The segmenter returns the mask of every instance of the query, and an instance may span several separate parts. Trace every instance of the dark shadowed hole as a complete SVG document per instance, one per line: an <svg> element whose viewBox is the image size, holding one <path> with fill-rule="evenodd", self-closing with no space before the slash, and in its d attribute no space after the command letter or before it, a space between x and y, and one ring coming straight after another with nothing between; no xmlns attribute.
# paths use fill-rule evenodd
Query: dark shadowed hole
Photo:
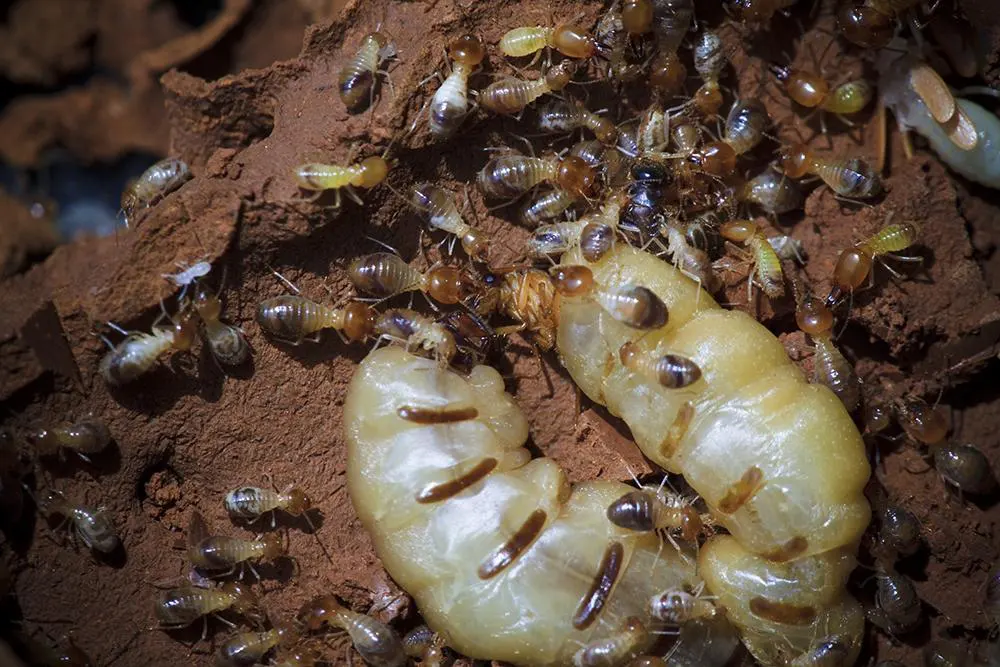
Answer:
<svg viewBox="0 0 1000 667"><path fill-rule="evenodd" d="M221 11L223 4L222 0L169 0L169 4L173 6L179 19L192 27L197 28L212 19L215 15Z"/></svg>

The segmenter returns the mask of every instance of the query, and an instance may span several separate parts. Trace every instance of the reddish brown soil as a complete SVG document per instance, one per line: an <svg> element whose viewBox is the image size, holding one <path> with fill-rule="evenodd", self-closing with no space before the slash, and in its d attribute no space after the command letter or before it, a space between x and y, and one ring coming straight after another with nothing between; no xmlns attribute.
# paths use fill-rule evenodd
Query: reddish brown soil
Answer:
<svg viewBox="0 0 1000 667"><path fill-rule="evenodd" d="M253 323L257 302L286 290L268 271L274 266L314 300L345 300L351 293L343 268L354 256L376 249L366 234L395 246L405 258L418 256L418 220L385 186L366 194L364 208L348 203L339 215L302 201L288 174L295 165L315 157L336 163L381 151L393 136L399 164L389 179L397 191L429 179L460 192L486 160L474 147L510 144L525 125L477 115L452 144L427 145L424 128L400 140L433 84L416 87L438 64L445 39L473 29L492 45L512 25L542 23L580 11L575 2L455 4L447 0L436 3L351 2L339 18L308 29L300 57L268 66L286 47L295 23L333 10L322 3L302 3L297 20L272 1L255 10L230 44L237 62L258 67L211 82L174 70L162 78L173 153L190 162L195 178L143 215L131 233L59 247L44 263L5 281L0 296L0 392L7 426L16 434L93 412L106 421L116 442L92 467L69 462L33 481L110 510L124 542L124 553L104 564L46 538L47 529L28 515L10 533L15 594L27 627L58 635L68 630L98 664L212 664L203 642L189 659L185 643L199 638L201 627L178 633L151 631L154 583L182 576L185 554L172 548L195 507L223 533L251 535L230 523L220 505L226 490L272 476L279 485L295 482L308 491L323 515L315 537L295 521L288 539L298 567L265 568L264 605L276 618L286 618L311 596L332 591L360 610L383 606L400 593L381 567L343 489L345 463L340 414L347 383L367 347L345 345L332 335L298 347L275 345ZM877 268L875 287L857 294L842 344L865 380L866 394L883 399L919 392L952 408L953 439L977 443L1000 470L1000 395L994 383L1000 314L996 194L958 181L924 152L908 163L894 141L888 197L871 209L842 204L821 188L810 194L804 213L780 219L777 230L803 241L810 262L797 275L824 294L837 255L845 246L878 228L889 212L920 225L924 268L901 282ZM916 665L919 647L936 636L983 640L990 624L981 607L984 576L998 555L996 498L966 500L947 490L913 445L878 443L886 468L878 474L894 498L915 512L924 525L927 548L901 566L916 581L930 620L921 631L893 641L879 634L872 651ZM109 389L95 371L105 348L92 331L108 319L130 329L147 329L174 290L159 276L203 257L225 272L225 318L243 327L254 350L253 361L231 373L222 373L204 349L176 356L126 389ZM620 423L586 403L576 412L577 391L552 354L537 357L516 340L503 370L532 422L533 444L567 469L571 479L624 478L650 470ZM401 52L391 72L395 98L385 89L373 112L348 116L335 94L336 74L364 35L384 19ZM778 17L770 33L729 34L740 95L762 95L785 141L810 132L772 85L763 86L759 57L782 60L774 35L798 35L793 22ZM477 193L470 192L480 226L497 236L491 259L498 266L518 261L526 231L512 224L512 211L487 212ZM812 350L794 326L790 299L753 307L807 369ZM121 121L122 135L103 131L103 140L158 148L156 115L135 111ZM70 136L41 129L6 149L17 163L32 163L42 146ZM874 142L831 121L833 153L874 154ZM865 68L861 60L833 49L825 58L831 69ZM72 148L83 157L107 156L96 127L92 138ZM746 308L745 282L738 274L725 297ZM76 52L71 47L43 52L48 62L72 63ZM48 101L56 115L73 113L81 104L66 97ZM113 57L124 66L152 46L146 42ZM797 49L796 63L809 65L808 50ZM828 38L813 31L818 53ZM78 94L104 98L93 85ZM505 69L492 50L490 68ZM210 628L217 639L227 634L214 622ZM407 612L390 606L382 617ZM269 26L284 25L272 40ZM588 5L588 21L600 8Z"/></svg>

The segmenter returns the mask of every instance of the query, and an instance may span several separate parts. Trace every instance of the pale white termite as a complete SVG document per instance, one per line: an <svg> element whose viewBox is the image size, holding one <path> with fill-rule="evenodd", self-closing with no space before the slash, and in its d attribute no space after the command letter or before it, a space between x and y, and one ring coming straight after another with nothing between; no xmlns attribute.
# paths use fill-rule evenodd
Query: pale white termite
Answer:
<svg viewBox="0 0 1000 667"><path fill-rule="evenodd" d="M449 137L458 129L468 112L468 97L467 90L469 77L485 56L485 50L479 38L473 35L463 35L451 41L448 47L448 54L453 61L451 74L447 76L430 101L429 124L431 132L436 138L445 139Z"/></svg>
<svg viewBox="0 0 1000 667"><path fill-rule="evenodd" d="M870 518L870 509L862 492L870 472L861 436L840 401L827 387L809 384L774 335L746 313L726 310L668 263L621 243L598 262L589 264L596 282L606 285L642 284L657 295L671 313L665 326L638 335L588 298L563 296L560 303L557 346L564 363L576 383L590 398L626 421L644 455L668 471L683 474L690 487L704 499L717 522L732 534L712 536L699 551L699 573L757 660L765 665L783 665L809 650L815 638L834 632L843 638L851 656L857 656L865 623L860 605L846 592L845 583L855 564L855 550ZM701 369L704 380L680 392L659 386L654 377L634 372L620 362L619 349L627 342L650 354L674 353L690 359ZM565 265L582 262L578 251L563 256Z"/></svg>
<svg viewBox="0 0 1000 667"><path fill-rule="evenodd" d="M571 486L557 464L549 458L532 459L523 445L528 435L528 421L505 390L502 376L489 366L475 366L466 377L393 346L371 352L360 365L349 389L344 407L348 488L356 510L389 574L412 596L429 627L446 638L449 646L472 658L499 660L521 665L570 667L579 649L622 637L629 618L653 627L647 601L658 591L698 586L691 554L660 546L657 537L617 527L606 519L607 506L634 488L615 482L588 482Z"/></svg>

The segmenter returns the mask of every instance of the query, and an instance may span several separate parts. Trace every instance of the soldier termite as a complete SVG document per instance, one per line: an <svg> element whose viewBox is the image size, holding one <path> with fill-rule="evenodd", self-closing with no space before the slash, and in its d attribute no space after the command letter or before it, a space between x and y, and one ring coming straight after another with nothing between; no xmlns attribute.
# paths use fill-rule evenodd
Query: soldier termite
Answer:
<svg viewBox="0 0 1000 667"><path fill-rule="evenodd" d="M391 627L367 615L352 611L344 607L333 596L326 595L315 598L304 604L298 613L297 620L306 629L310 631L321 630L329 626L343 630L350 639L354 647L368 665L375 667L404 667L407 663L407 657L401 639Z"/></svg>
<svg viewBox="0 0 1000 667"><path fill-rule="evenodd" d="M479 38L474 35L467 34L454 39L448 44L447 51L452 61L452 70L429 101L429 126L432 136L438 140L447 139L459 128L469 111L468 96L468 80L472 73L482 62L485 57L485 49ZM419 115L411 126L410 133L415 128Z"/></svg>
<svg viewBox="0 0 1000 667"><path fill-rule="evenodd" d="M546 48L551 48L570 58L583 59L592 57L597 51L597 44L592 36L570 22L564 22L552 27L537 26L533 27L518 27L505 32L497 46L506 57L523 57L535 54Z"/></svg>
<svg viewBox="0 0 1000 667"><path fill-rule="evenodd" d="M570 134L578 129L586 129L593 133L598 140L605 144L613 145L617 142L619 131L613 122L608 118L590 111L580 103L563 100L553 100L542 107L538 113L538 125L541 132L556 134Z"/></svg>
<svg viewBox="0 0 1000 667"><path fill-rule="evenodd" d="M60 491L50 490L38 504L39 512L47 517L62 517L62 521L56 530L63 526L68 527L71 537L78 539L89 549L104 554L110 554L118 548L120 541L111 518L103 508L93 508L71 502Z"/></svg>
<svg viewBox="0 0 1000 667"><path fill-rule="evenodd" d="M290 648L300 640L300 635L290 624L280 623L266 631L250 631L236 633L224 641L216 652L217 665L221 667L244 667L258 664L262 661L267 653L279 646Z"/></svg>
<svg viewBox="0 0 1000 667"><path fill-rule="evenodd" d="M758 205L768 216L774 217L803 207L804 198L796 182L780 172L770 168L749 180L739 189L738 198L742 201Z"/></svg>
<svg viewBox="0 0 1000 667"><path fill-rule="evenodd" d="M229 580L217 588L201 588L190 585L164 590L157 594L154 606L154 610L160 629L168 630L184 628L200 618L212 615L231 627L235 627L231 622L221 617L218 613L231 609L259 626L263 624L264 616L260 610L258 598L247 585ZM206 617L204 634L207 635L207 619Z"/></svg>
<svg viewBox="0 0 1000 667"><path fill-rule="evenodd" d="M864 630L863 609L845 590L853 563L843 562L844 554L852 553L870 521L870 510L863 493L870 471L863 441L841 401L825 386L807 383L774 335L743 312L721 309L708 295L697 299L693 282L664 261L621 243L590 267L596 284L640 282L657 295L671 312L668 324L636 339L635 331L614 319L591 299L562 298L556 346L570 375L588 397L625 421L642 451L662 468L681 474L707 504L714 519L732 534L713 534L698 550L699 569L711 594L738 628L747 647L763 664L779 665L806 652L833 627L843 636L851 661L859 650ZM633 340L645 350L660 349L695 360L703 371L703 380L679 392L662 388L655 379L634 374L622 366L617 356L622 345ZM561 261L572 266L582 261L578 251L570 251ZM780 409L771 401L780 395Z"/></svg>
<svg viewBox="0 0 1000 667"><path fill-rule="evenodd" d="M570 82L576 67L574 61L564 60L548 69L540 78L531 80L523 80L510 77L496 81L480 92L479 101L483 107L495 113L511 115L521 112L530 104L544 95L563 90Z"/></svg>
<svg viewBox="0 0 1000 667"><path fill-rule="evenodd" d="M597 284L590 269L582 265L563 265L552 270L553 283L563 298L582 297L591 298L616 320L632 328L643 330L657 329L665 326L668 320L668 309L658 296L646 287L638 285L627 285L608 287Z"/></svg>
<svg viewBox="0 0 1000 667"><path fill-rule="evenodd" d="M196 315L189 311L182 311L170 327L154 324L150 333L119 331L127 337L115 346L106 341L111 350L102 357L98 369L105 381L112 386L121 386L133 381L151 369L159 357L171 350L180 351L190 350L197 335Z"/></svg>
<svg viewBox="0 0 1000 667"><path fill-rule="evenodd" d="M783 147L780 154L782 170L787 177L797 179L810 175L815 175L838 196L851 200L869 199L879 196L884 190L881 178L872 166L860 158L842 158L823 155L812 151L802 143Z"/></svg>
<svg viewBox="0 0 1000 667"><path fill-rule="evenodd" d="M316 336L324 329L334 329L348 341L353 342L364 340L374 332L374 324L377 313L368 305L360 302L349 302L340 309L315 302L298 295L282 295L262 301L258 306L256 318L258 325L268 333L282 340L296 344L311 336Z"/></svg>
<svg viewBox="0 0 1000 667"><path fill-rule="evenodd" d="M826 300L827 305L831 306L839 302L846 293L850 295L864 283L866 279L872 280L873 263L877 260L895 276L901 278L897 272L891 269L882 258L886 257L905 262L922 262L922 257L905 257L895 254L912 246L917 241L918 231L916 226L910 223L887 224L875 234L843 251L839 257L835 266L833 277L833 286Z"/></svg>
<svg viewBox="0 0 1000 667"><path fill-rule="evenodd" d="M170 193L177 189L192 177L188 164L179 158L169 157L156 162L144 171L122 194L120 212L127 228L134 217L137 209L146 208L153 205Z"/></svg>
<svg viewBox="0 0 1000 667"><path fill-rule="evenodd" d="M453 236L451 243L453 247L455 239L459 240L463 249L470 258L482 262L487 259L490 240L487 234L468 225L464 220L456 205L452 194L446 190L431 183L424 182L414 186L409 200L411 204L425 219L429 227L443 231Z"/></svg>
<svg viewBox="0 0 1000 667"><path fill-rule="evenodd" d="M210 534L207 523L196 509L191 516L188 529L187 544L188 558L195 567L207 571L224 571L223 575L233 573L238 567L242 573L243 567L247 565L259 582L260 578L251 561L272 561L288 556L285 540L281 535L273 533L251 540Z"/></svg>
<svg viewBox="0 0 1000 667"><path fill-rule="evenodd" d="M363 362L350 387L345 406L345 432L348 444L348 485L353 502L392 578L413 595L429 628L447 637L449 646L466 656L527 664L569 667L580 648L621 637L626 620L633 617L649 628L648 599L657 591L697 585L693 564L671 549L658 556L659 542L655 535L632 535L607 521L605 511L616 498L634 489L616 482L588 482L571 487L552 459L531 459L522 445L528 433L528 423L511 396L505 393L499 373L488 366L477 366L464 376L394 347L373 351ZM444 511L454 518L475 516L475 520L443 523L431 520L418 543L403 541L399 532L387 529L384 511L406 504L421 523ZM509 624L512 594L522 610L535 610L532 624ZM401 476L394 462L401 456L420 463ZM429 548L447 533L452 549ZM435 411L434 421L416 417L415 409ZM455 581L474 596L456 595ZM507 627L503 633L482 630Z"/></svg>
<svg viewBox="0 0 1000 667"><path fill-rule="evenodd" d="M63 456L65 451L70 451L89 464L91 461L88 455L98 454L106 448L112 439L105 423L92 415L70 425L60 426L39 430L29 435L28 439L33 443L38 454L44 456L58 455Z"/></svg>
<svg viewBox="0 0 1000 667"><path fill-rule="evenodd" d="M935 467L945 482L955 487L961 493L979 495L988 494L996 489L997 481L991 469L989 460L981 450L972 444L949 444L932 447Z"/></svg>
<svg viewBox="0 0 1000 667"><path fill-rule="evenodd" d="M384 252L379 252L357 258L349 265L347 273L352 283L358 290L378 298L387 298L411 291L420 291L440 303L450 305L456 304L470 297L475 288L474 281L460 269L449 266L435 266L423 273L409 265L396 254Z"/></svg>
<svg viewBox="0 0 1000 667"><path fill-rule="evenodd" d="M360 206L364 204L354 188L372 189L384 181L390 169L390 163L384 156L371 156L358 163L351 164L346 166L320 163L309 163L300 165L295 168L293 174L294 181L300 189L315 193L311 200L317 198L325 191L334 190L334 208L339 209L342 203L341 196L342 190L353 201Z"/></svg>
<svg viewBox="0 0 1000 667"><path fill-rule="evenodd" d="M810 335L813 341L815 351L813 359L813 381L826 385L839 397L848 411L853 411L857 406L861 397L860 381L851 364L836 347L833 341L832 333L834 318L832 313L821 300L807 296L799 305L796 312L796 320L800 330Z"/></svg>
<svg viewBox="0 0 1000 667"><path fill-rule="evenodd" d="M202 322L204 339L216 361L225 366L237 366L245 362L250 354L250 347L241 329L237 326L222 322L220 318L222 306L218 296L204 282L199 282L195 288L191 306L197 313Z"/></svg>
<svg viewBox="0 0 1000 667"><path fill-rule="evenodd" d="M751 220L735 220L723 224L718 232L726 240L744 245L748 248L753 267L748 276L748 300L752 293L752 283L755 281L769 298L778 298L785 293L784 280L781 262L773 248L758 225Z"/></svg>
<svg viewBox="0 0 1000 667"><path fill-rule="evenodd" d="M396 55L396 48L388 35L378 30L363 37L360 47L356 53L341 70L338 79L338 89L341 100L349 111L356 112L371 104L375 93L375 81L378 74L384 74L388 81L388 73L379 69L380 65Z"/></svg>
<svg viewBox="0 0 1000 667"><path fill-rule="evenodd" d="M487 197L512 199L517 198L541 183L547 181L577 196L587 196L596 183L596 172L581 157L569 156L561 159L554 157L534 157L511 153L492 158L477 175L477 186Z"/></svg>
<svg viewBox="0 0 1000 667"><path fill-rule="evenodd" d="M387 310L377 316L374 326L374 333L380 337L405 346L407 350L415 353L420 352L431 354L443 367L449 364L457 352L457 347L453 336L444 326L425 316L410 309L396 308Z"/></svg>

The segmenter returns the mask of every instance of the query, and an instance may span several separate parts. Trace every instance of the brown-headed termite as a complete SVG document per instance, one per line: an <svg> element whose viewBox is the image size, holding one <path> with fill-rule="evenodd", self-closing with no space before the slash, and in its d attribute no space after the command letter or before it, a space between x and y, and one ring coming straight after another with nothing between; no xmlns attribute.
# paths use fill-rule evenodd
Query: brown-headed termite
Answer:
<svg viewBox="0 0 1000 667"><path fill-rule="evenodd" d="M302 489L294 485L289 485L283 490L271 489L249 486L238 487L228 492L224 498L223 505L231 517L240 519L249 523L254 523L266 514L271 514L271 527L274 528L276 523L275 514L279 510L290 516L297 517L302 516L309 522L308 514L313 508L312 501Z"/></svg>
<svg viewBox="0 0 1000 667"><path fill-rule="evenodd" d="M598 45L592 36L570 22L562 22L553 27L538 26L530 27L526 26L514 28L506 32L499 41L498 48L507 57L522 57L533 55L546 48L551 48L570 58L585 59L592 57L598 51Z"/></svg>
<svg viewBox="0 0 1000 667"><path fill-rule="evenodd" d="M279 339L296 344L311 336L316 337L324 329L333 329L349 341L354 342L365 340L374 332L374 324L377 313L367 304L359 302L349 302L341 308L337 308L318 303L299 295L282 295L262 301L258 306L256 320L259 326L269 334Z"/></svg>
<svg viewBox="0 0 1000 667"><path fill-rule="evenodd" d="M512 115L521 112L530 104L544 95L563 90L571 81L576 66L573 60L564 60L548 69L540 78L529 80L523 80L510 77L496 81L480 92L479 101L483 107L495 113Z"/></svg>
<svg viewBox="0 0 1000 667"><path fill-rule="evenodd" d="M448 43L447 52L452 61L452 70L429 101L429 126L432 136L440 140L449 138L461 125L469 111L468 96L468 80L475 68L479 66L485 57L485 48L477 35L465 34ZM410 132L414 127L419 117L415 120Z"/></svg>
<svg viewBox="0 0 1000 667"><path fill-rule="evenodd" d="M222 307L220 300L213 290L200 281L196 286L191 301L191 306L201 319L203 327L203 337L216 361L220 364L228 366L237 366L245 362L250 355L250 347L241 329L237 326L222 322L220 318Z"/></svg>
<svg viewBox="0 0 1000 667"><path fill-rule="evenodd" d="M154 324L150 333L124 331L110 323L108 324L126 335L125 339L115 346L106 341L111 350L102 357L98 368L101 375L108 384L117 387L131 382L150 370L160 357L170 351L185 351L190 350L197 335L196 314L188 310L180 312L171 327Z"/></svg>
<svg viewBox="0 0 1000 667"><path fill-rule="evenodd" d="M752 285L755 281L769 298L777 298L785 294L784 277L781 261L761 229L755 222L748 220L733 220L723 224L719 231L720 235L728 241L741 244L747 247L753 267L748 273L748 299L752 294Z"/></svg>
<svg viewBox="0 0 1000 667"><path fill-rule="evenodd" d="M552 273L556 289L563 298L591 298L616 320L632 328L640 330L650 330L662 328L668 322L668 309L660 298L645 286L628 284L609 286L604 286L597 283L591 270L585 265L563 265L554 269Z"/></svg>
<svg viewBox="0 0 1000 667"><path fill-rule="evenodd" d="M72 538L77 539L87 548L103 554L110 554L118 548L120 541L111 517L103 507L94 508L71 502L60 491L50 490L38 504L39 513L47 517L62 517L61 526L66 526Z"/></svg>
<svg viewBox="0 0 1000 667"><path fill-rule="evenodd" d="M429 227L440 230L452 235L451 246L455 239L459 240L464 251L472 259L482 262L487 260L490 238L486 232L471 227L463 218L456 205L452 193L427 181L414 186L409 200L411 204L425 219Z"/></svg>
<svg viewBox="0 0 1000 667"><path fill-rule="evenodd" d="M450 305L459 303L472 295L475 288L475 281L458 268L444 265L435 266L423 273L408 264L395 253L379 252L356 258L349 266L347 273L352 283L358 290L378 298L387 298L411 291L419 291L440 303Z"/></svg>
<svg viewBox="0 0 1000 667"><path fill-rule="evenodd" d="M165 590L158 593L154 605L154 610L160 629L167 630L185 628L200 618L212 615L232 626L234 625L217 614L223 611L232 610L259 626L264 621L264 616L260 609L258 598L246 584L229 580L217 588L202 588L189 585Z"/></svg>
<svg viewBox="0 0 1000 667"><path fill-rule="evenodd" d="M236 633L224 641L216 651L216 663L221 667L243 667L260 663L268 652L279 646L290 648L300 640L300 634L288 623L277 623L270 630L262 631L248 631Z"/></svg>
<svg viewBox="0 0 1000 667"><path fill-rule="evenodd" d="M84 418L71 424L40 429L28 435L38 454L42 456L50 456L55 455L64 456L64 452L69 451L88 463L92 462L88 456L98 454L106 448L112 439L110 433L104 422L91 414Z"/></svg>
<svg viewBox="0 0 1000 667"><path fill-rule="evenodd" d="M512 199L517 198L541 183L548 182L577 196L585 196L590 193L596 182L596 171L580 157L570 156L561 159L554 156L548 157L536 157L520 155L512 152L492 158L477 175L477 186L487 197Z"/></svg>
<svg viewBox="0 0 1000 667"><path fill-rule="evenodd" d="M146 208L153 205L170 193L177 189L192 177L189 167L181 158L169 157L156 162L144 171L123 193L121 197L121 213L127 228L134 218L137 209Z"/></svg>
<svg viewBox="0 0 1000 667"><path fill-rule="evenodd" d="M563 100L553 100L542 107L538 113L538 126L542 132L554 134L570 134L579 129L586 129L593 133L596 138L603 143L613 145L617 142L619 132L613 121L606 117L590 111L580 103Z"/></svg>
<svg viewBox="0 0 1000 667"><path fill-rule="evenodd" d="M388 174L391 164L384 156L371 156L357 163L342 165L319 163L307 163L296 166L293 172L294 180L299 189L315 193L313 199L317 198L325 191L330 190L334 192L333 208L340 209L342 202L341 195L342 191L359 206L364 204L354 188L371 189L382 183Z"/></svg>
<svg viewBox="0 0 1000 667"><path fill-rule="evenodd" d="M826 300L827 305L831 306L837 303L846 295L850 295L872 277L873 264L877 260L897 277L901 277L898 273L891 269L882 258L886 257L905 262L922 262L922 257L905 257L895 254L912 246L917 241L918 229L913 223L889 223L873 235L842 251L835 266L832 280L833 286Z"/></svg>
<svg viewBox="0 0 1000 667"><path fill-rule="evenodd" d="M297 620L307 631L317 631L330 627L343 630L350 639L354 647L370 667L404 667L407 663L407 657L401 639L391 627L367 615L355 612L342 606L333 596L324 595L312 599L304 604L298 613Z"/></svg>
<svg viewBox="0 0 1000 667"><path fill-rule="evenodd" d="M253 565L252 561L273 561L287 556L286 541L282 535L275 533L268 534L253 540L210 534L208 526L201 514L196 510L191 515L188 529L187 544L188 558L195 567L207 571L223 571L228 574L247 565L258 581L260 577Z"/></svg>
<svg viewBox="0 0 1000 667"><path fill-rule="evenodd" d="M813 381L827 386L839 397L848 411L853 411L857 406L861 397L861 385L852 365L843 355L834 343L832 333L834 322L833 314L821 300L810 296L803 299L798 306L796 313L796 321L800 330L811 336L815 350L813 358Z"/></svg>
<svg viewBox="0 0 1000 667"><path fill-rule="evenodd" d="M338 91L341 100L349 111L354 112L361 110L366 105L370 105L375 93L375 82L378 74L388 75L385 71L379 69L380 65L397 54L395 45L386 33L377 30L363 37L357 52L340 71L338 82Z"/></svg>
<svg viewBox="0 0 1000 667"><path fill-rule="evenodd" d="M843 158L816 153L803 144L794 144L781 149L780 157L783 172L788 178L799 179L811 174L818 177L838 196L852 200L869 199L881 195L884 190L881 178L875 169L866 161L860 158Z"/></svg>

